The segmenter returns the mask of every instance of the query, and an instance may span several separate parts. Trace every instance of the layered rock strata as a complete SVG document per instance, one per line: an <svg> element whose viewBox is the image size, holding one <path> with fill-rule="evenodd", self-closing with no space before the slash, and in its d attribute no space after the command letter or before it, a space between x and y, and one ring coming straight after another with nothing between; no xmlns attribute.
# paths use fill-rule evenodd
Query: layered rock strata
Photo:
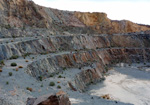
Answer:
<svg viewBox="0 0 150 105"><path fill-rule="evenodd" d="M40 54L53 53L67 51L74 51L87 50L109 48L115 48L113 47L120 48L118 47L123 48L148 48L150 45L149 41L150 39L149 34L137 34L131 33L133 34L117 35L97 35L89 36L85 35L71 36L54 36L56 37L51 36L46 38L42 38L40 37L28 39L24 41L21 39L17 39L20 41L16 41L13 39L11 39L7 42L2 41L0 45L0 60L7 59L11 57L13 55L17 55L21 56L28 53L31 54Z"/></svg>
<svg viewBox="0 0 150 105"><path fill-rule="evenodd" d="M103 79L103 75L107 72L106 67L106 66L117 63L122 62L128 63L135 62L148 62L150 59L149 55L150 43L149 44L150 36L148 32L143 32L139 33L130 33L126 34L102 35L95 35L91 36L85 35L70 36L72 35L59 36L39 37L23 40L25 41L19 41L22 39L17 39L9 42L1 41L0 50L0 60L8 59L13 55L23 56L33 54L42 54L46 56L36 61L35 60L30 64L27 67L26 72L37 79L39 79L39 77L46 78L50 77L50 75L54 75L59 72L63 70L63 68L78 68L89 65L92 66L92 64L96 64L96 66L89 70L81 71L81 73L77 74L74 79L72 85L73 83L74 87L83 92L87 85L93 82L99 81Z"/></svg>
<svg viewBox="0 0 150 105"><path fill-rule="evenodd" d="M143 31L150 30L150 27L146 25L142 25L138 24L125 20L120 21L116 21L109 19L105 13L100 13L94 12L96 13L82 12L75 12L63 11L55 9L43 7L35 4L33 1L27 0L0 0L0 37L14 37L39 35L39 36L43 35L47 35L54 34L52 35L65 34L95 34L107 34L120 33L137 32Z"/></svg>

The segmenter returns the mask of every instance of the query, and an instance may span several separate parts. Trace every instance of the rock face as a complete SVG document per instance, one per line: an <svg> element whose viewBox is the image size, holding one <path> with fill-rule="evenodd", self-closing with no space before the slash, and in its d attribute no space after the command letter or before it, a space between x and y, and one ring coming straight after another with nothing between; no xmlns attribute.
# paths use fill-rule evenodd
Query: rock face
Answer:
<svg viewBox="0 0 150 105"><path fill-rule="evenodd" d="M78 90L82 92L85 91L86 87L91 84L96 83L103 79L104 77L103 76L103 72L101 72L102 68L93 68L95 69L90 69L83 71L76 75L75 80L75 85Z"/></svg>
<svg viewBox="0 0 150 105"><path fill-rule="evenodd" d="M150 52L149 35L147 34L138 34L132 33L130 34L118 35L114 35L108 36L110 35L90 36L83 36L85 35L77 36L59 36L54 38L42 39L43 43L51 43L49 47L44 44L42 45L45 47L41 47L39 48L44 48L44 50L35 50L35 53L39 53L41 51L47 51L49 50L45 48L52 48L53 45L54 49L57 48L60 50L53 50L58 52L62 51L66 51L65 52L52 55L39 60L33 62L27 66L26 72L37 79L42 76L43 78L47 78L51 75L53 74L54 75L63 70L63 68L79 68L81 67L95 64L95 68L86 70L80 72L80 73L76 74L74 81L72 81L70 86L75 88L74 90L84 91L88 85L104 79L103 76L107 71L106 66L114 64L121 62L129 63L134 62L148 62L150 61L149 50ZM35 49L33 47L31 51ZM40 44L37 45L41 46Z"/></svg>
<svg viewBox="0 0 150 105"><path fill-rule="evenodd" d="M8 42L4 42L0 44L0 60L7 59L8 59L13 55L17 55L21 56L27 54L27 53L32 54L42 54L53 53L63 51L72 51L87 50L94 49L94 50L98 49L116 47L127 47L131 48L138 47L138 48L149 47L150 45L149 41L150 39L149 34L139 34L131 33L133 34L129 34L119 35L121 34L115 35L98 35L88 36L84 35L72 36L59 36L53 37L53 36L45 38L42 38L40 37L36 39L32 39L21 41Z"/></svg>
<svg viewBox="0 0 150 105"><path fill-rule="evenodd" d="M134 62L146 62L150 61L149 51L150 49L150 36L148 31L144 32L134 33L123 34L105 35L76 35L74 36L70 35L66 35L60 36L62 35L44 37L38 36L40 37L31 37L30 39L26 39L21 41L18 39L8 42L2 41L2 44L0 44L0 60L8 59L13 55L23 56L31 54L42 54L46 56L44 57L36 60L31 63L27 65L26 71L29 75L34 77L38 80L42 78L43 79L48 78L52 75L54 75L63 70L63 68L80 68L80 67L96 65L96 66L91 69L84 70L77 74L76 75L72 81L69 81L74 90L85 91L86 87L90 84L99 81L104 80L103 75L107 72L106 67L107 66L121 62L129 63Z"/></svg>
<svg viewBox="0 0 150 105"><path fill-rule="evenodd" d="M63 84L61 80L61 83L63 88L68 85L72 90L82 92L86 91L87 86L89 85L105 79L104 76L110 66L119 63L125 63L129 64L133 62L150 62L150 30L150 26L137 24L125 20L119 21L110 20L105 13L91 13L75 12L63 11L50 8L46 8L35 4L30 0L0 0L0 69L4 66L4 62L8 60L11 57L15 55L21 57L15 60L21 59L26 63L20 72L29 74L26 76L32 76L34 80L40 82L44 79L55 76L64 78ZM58 92L60 93L42 96L38 98L32 98L28 99L27 105L71 105L68 96L63 92ZM8 103L9 99L6 102L4 98L0 98L0 105L16 105L15 101L13 104ZM66 69L65 76L67 76L69 68L72 73L70 73L69 77L57 76L59 73L63 73ZM32 56L28 57L30 61L23 59L30 55ZM51 87L52 91L57 90L55 86L53 90ZM0 70L6 74L6 70ZM60 89L62 87L58 85L57 89ZM25 81L23 77L21 83ZM18 80L14 80L13 84ZM18 82L16 87L19 87ZM44 87L41 84L40 88ZM16 103L18 105L21 103ZM3 76L7 78L9 77ZM65 89L69 89L65 87ZM38 90L39 92L42 90Z"/></svg>
<svg viewBox="0 0 150 105"><path fill-rule="evenodd" d="M122 21L114 21L107 18L107 14L103 13L90 13L74 12L62 11L50 8L47 8L34 4L34 2L27 0L0 0L0 24L1 30L0 37L11 37L28 36L39 35L60 34L105 34L124 33L150 30L150 26L136 24L129 21L124 20Z"/></svg>
<svg viewBox="0 0 150 105"><path fill-rule="evenodd" d="M40 97L36 99L30 98L32 99L28 99L27 104L28 105L71 105L71 104L67 95L65 95L67 94L62 91L59 91L59 92L53 95L45 95Z"/></svg>
<svg viewBox="0 0 150 105"><path fill-rule="evenodd" d="M148 27L142 27L139 25L126 20L118 21L114 21L107 18L107 14L103 13L89 13L75 12L75 16L83 23L87 26L92 28L92 29L98 33L112 34L115 33L121 33L136 32L140 30L142 31L149 30Z"/></svg>

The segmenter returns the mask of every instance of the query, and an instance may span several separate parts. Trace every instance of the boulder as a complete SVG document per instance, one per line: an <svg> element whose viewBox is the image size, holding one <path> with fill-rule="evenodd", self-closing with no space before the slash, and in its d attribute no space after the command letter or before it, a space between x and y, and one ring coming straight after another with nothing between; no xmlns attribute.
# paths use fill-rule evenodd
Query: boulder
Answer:
<svg viewBox="0 0 150 105"><path fill-rule="evenodd" d="M27 105L71 105L71 101L70 103L69 98L65 92L61 91L57 92L59 93L54 94L50 94L42 96L36 99L37 98L28 98L27 103Z"/></svg>

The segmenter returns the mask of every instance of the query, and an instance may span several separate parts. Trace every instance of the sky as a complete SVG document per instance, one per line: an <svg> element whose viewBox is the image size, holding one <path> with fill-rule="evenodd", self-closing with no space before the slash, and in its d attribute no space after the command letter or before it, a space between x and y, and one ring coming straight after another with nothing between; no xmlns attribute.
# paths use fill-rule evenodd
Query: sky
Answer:
<svg viewBox="0 0 150 105"><path fill-rule="evenodd" d="M150 25L150 13L149 15L150 7L150 0L33 0L36 4L40 4L39 5L53 8L63 10L75 11L88 12L105 12L110 19L115 20L129 20L136 23Z"/></svg>

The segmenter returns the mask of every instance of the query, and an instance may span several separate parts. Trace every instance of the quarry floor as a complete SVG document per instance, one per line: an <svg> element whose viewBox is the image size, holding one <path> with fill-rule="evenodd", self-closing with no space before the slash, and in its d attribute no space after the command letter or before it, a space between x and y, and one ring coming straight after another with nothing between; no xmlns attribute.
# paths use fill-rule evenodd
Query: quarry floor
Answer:
<svg viewBox="0 0 150 105"><path fill-rule="evenodd" d="M124 67L115 67L107 73L106 80L105 80L102 82L95 85L93 85L89 87L89 91L88 93L94 96L102 96L108 93L112 100L116 100L121 102L134 104L135 105L150 105L150 70L149 66L143 66L143 64L132 64L132 66Z"/></svg>
<svg viewBox="0 0 150 105"><path fill-rule="evenodd" d="M0 74L0 99L3 99L15 105L26 105L26 101L28 97L38 97L42 95L55 93L61 90L65 91L69 96L71 101L72 105L132 105L130 104L139 105L149 105L150 101L150 70L147 69L150 67L145 67L145 65L143 64L132 64L131 66L123 67L113 67L106 75L106 79L102 82L95 84L91 85L87 88L87 92L83 93L82 93L75 91L70 90L68 86L67 87L67 82L73 80L74 75L82 71L77 68L68 69L63 72L59 73L59 74L54 76L55 77L48 78L42 81L38 81L34 78L28 75L25 71L26 66L35 60L32 59L33 56L36 60L45 57L45 55L36 55L32 56L32 55L25 59L21 57L17 59L11 60L6 60L5 62L5 66L1 69L3 70ZM111 98L108 100L101 98L101 96L106 94L109 94ZM17 63L17 67L12 67L9 65L13 62ZM50 81L51 82L55 82L55 86L49 86ZM26 88L29 87L33 89L32 93ZM23 66L23 68L19 68L17 72L16 69L18 66ZM61 87L61 89L56 88L59 84ZM58 78L59 75L66 78ZM12 72L12 76L9 75L9 72ZM91 67L85 67L82 69L86 69ZM147 66L150 64L146 64ZM25 61L28 60L28 62Z"/></svg>

